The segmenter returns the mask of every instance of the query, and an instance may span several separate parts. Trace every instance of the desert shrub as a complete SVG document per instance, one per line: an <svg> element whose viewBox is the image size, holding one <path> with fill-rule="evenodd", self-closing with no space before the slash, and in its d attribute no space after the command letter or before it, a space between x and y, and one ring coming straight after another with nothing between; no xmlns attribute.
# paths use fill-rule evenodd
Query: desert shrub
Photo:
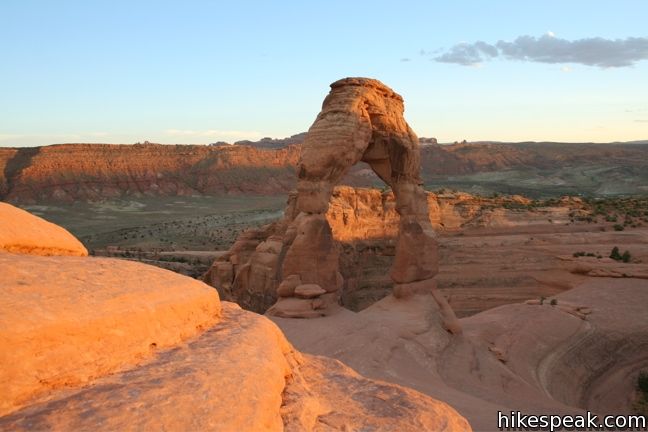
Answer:
<svg viewBox="0 0 648 432"><path fill-rule="evenodd" d="M619 248L615 246L611 251L610 255L609 257L617 261L621 261L625 263L626 263L630 262L632 258L631 254L627 249L622 255L620 252Z"/></svg>
<svg viewBox="0 0 648 432"><path fill-rule="evenodd" d="M573 257L579 257L583 256L590 257L596 257L598 256L594 253L590 252L579 251L573 253Z"/></svg>
<svg viewBox="0 0 648 432"><path fill-rule="evenodd" d="M637 381L637 386L638 390L642 392L644 396L644 397L648 397L648 370L644 370L639 373L639 375Z"/></svg>
<svg viewBox="0 0 648 432"><path fill-rule="evenodd" d="M626 263L630 262L631 258L631 254L626 250L621 257L621 262L622 260L625 264Z"/></svg>
<svg viewBox="0 0 648 432"><path fill-rule="evenodd" d="M615 222L617 221L617 217L614 215L607 215L605 218L606 221L609 222Z"/></svg>
<svg viewBox="0 0 648 432"><path fill-rule="evenodd" d="M558 304L558 303L557 299L552 299L550 302L551 305L554 306Z"/></svg>
<svg viewBox="0 0 648 432"><path fill-rule="evenodd" d="M624 230L624 226L619 224L615 224L613 227L615 231L622 231Z"/></svg>

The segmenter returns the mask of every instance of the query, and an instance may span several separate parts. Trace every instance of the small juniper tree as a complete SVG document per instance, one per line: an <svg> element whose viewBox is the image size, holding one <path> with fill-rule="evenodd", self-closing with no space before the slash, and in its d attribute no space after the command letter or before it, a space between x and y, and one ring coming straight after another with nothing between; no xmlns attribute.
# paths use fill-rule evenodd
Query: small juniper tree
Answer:
<svg viewBox="0 0 648 432"><path fill-rule="evenodd" d="M640 391L644 394L644 397L648 397L648 370L644 370L639 373L639 374L637 382L637 386Z"/></svg>
<svg viewBox="0 0 648 432"><path fill-rule="evenodd" d="M619 249L617 246L613 247L613 248L609 257L615 260L621 260L621 256L619 250Z"/></svg>
<svg viewBox="0 0 648 432"><path fill-rule="evenodd" d="M625 263L626 263L630 262L631 258L631 254L626 250L621 257L621 260Z"/></svg>

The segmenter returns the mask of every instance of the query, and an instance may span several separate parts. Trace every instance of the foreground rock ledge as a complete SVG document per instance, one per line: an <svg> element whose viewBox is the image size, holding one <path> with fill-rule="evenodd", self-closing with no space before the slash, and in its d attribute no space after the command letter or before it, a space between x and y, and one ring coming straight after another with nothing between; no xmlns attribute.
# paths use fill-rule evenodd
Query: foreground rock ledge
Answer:
<svg viewBox="0 0 648 432"><path fill-rule="evenodd" d="M314 431L329 430L399 430L470 431L469 423L448 405L410 389L364 378L334 359L300 354L289 344L278 327L265 317L243 310L235 304L220 301L216 291L201 282L151 266L121 260L57 256L46 257L0 252L0 387L0 431L43 430L105 431L122 430Z"/></svg>
<svg viewBox="0 0 648 432"><path fill-rule="evenodd" d="M155 267L122 260L81 257L41 257L0 252L0 382L0 415L10 412L55 389L82 385L94 379L151 357L156 350L175 345L217 322L220 314L220 301L216 292L201 282Z"/></svg>
<svg viewBox="0 0 648 432"><path fill-rule="evenodd" d="M62 391L53 396L0 419L0 430L133 430L304 431L339 430L471 431L469 424L450 406L410 389L364 378L339 362L328 358L300 354L294 350L277 327L266 318L243 310L231 303L223 302L222 321L200 335L175 348L161 352L148 362L132 369L96 380L91 385L73 390Z"/></svg>
<svg viewBox="0 0 648 432"><path fill-rule="evenodd" d="M66 230L61 227L4 202L0 202L0 251L5 251L24 254L41 255L58 255L87 256L88 252L81 242Z"/></svg>

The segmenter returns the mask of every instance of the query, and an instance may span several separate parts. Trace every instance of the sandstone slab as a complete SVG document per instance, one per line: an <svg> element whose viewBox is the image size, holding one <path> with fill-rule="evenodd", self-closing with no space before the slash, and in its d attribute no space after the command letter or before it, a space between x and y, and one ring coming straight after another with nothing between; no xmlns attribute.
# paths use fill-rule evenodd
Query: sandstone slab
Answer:
<svg viewBox="0 0 648 432"><path fill-rule="evenodd" d="M219 321L220 303L217 291L205 284L169 271L138 263L114 259L79 257L46 257L0 253L0 397L0 415L11 412L56 389L81 385L149 358L159 349L175 345Z"/></svg>
<svg viewBox="0 0 648 432"><path fill-rule="evenodd" d="M88 256L87 249L73 235L63 228L7 203L0 202L0 251L5 251L16 253L38 255L57 255Z"/></svg>
<svg viewBox="0 0 648 432"><path fill-rule="evenodd" d="M327 291L322 288L316 284L303 284L296 287L293 294L297 297L307 299L314 298L326 293Z"/></svg>
<svg viewBox="0 0 648 432"><path fill-rule="evenodd" d="M11 414L0 418L0 430L25 431L29 430L124 431L153 430L253 431L396 430L417 432L421 430L462 432L472 430L467 421L450 406L413 390L363 377L338 361L323 357L299 354L287 341L279 329L267 318L243 310L231 303L222 302L222 320L201 334L174 348L160 351L147 362L127 370L101 378L84 387L62 391Z"/></svg>

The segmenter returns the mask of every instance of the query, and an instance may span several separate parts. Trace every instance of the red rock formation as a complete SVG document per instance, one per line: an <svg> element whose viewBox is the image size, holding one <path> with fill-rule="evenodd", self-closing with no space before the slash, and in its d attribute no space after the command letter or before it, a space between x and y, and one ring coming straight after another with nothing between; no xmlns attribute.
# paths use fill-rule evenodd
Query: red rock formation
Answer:
<svg viewBox="0 0 648 432"><path fill-rule="evenodd" d="M38 257L0 253L1 290L2 304L0 311L0 385L3 389L0 405L0 416L60 388L81 386L98 377L114 372L151 357L156 350L171 347L219 321L220 304L218 294L204 284L172 272L124 260L82 257Z"/></svg>
<svg viewBox="0 0 648 432"><path fill-rule="evenodd" d="M390 191L339 186L333 190L326 216L334 240L343 246L339 256L339 271L343 279L343 305L356 309L357 290L371 283L375 289L367 301L379 299L393 287L389 279L384 277L385 269L392 265L395 253L395 240L398 233L399 219L394 194ZM291 194L282 220L262 228L244 232L229 251L218 258L204 277L205 281L218 289L224 299L237 302L246 309L264 313L280 297L291 298L296 287L302 283L301 276L282 277L281 267L284 261L289 243L296 231L289 223L297 218L296 194ZM463 193L435 194L427 191L426 196L430 223L434 229L449 232L473 228L530 227L547 225L549 220L563 225L569 221L569 213L578 210L584 204L576 202L562 203L557 207L527 209L530 200L519 196L486 198ZM293 307L304 302L292 302ZM314 310L312 316L321 312ZM363 299L362 305L368 306Z"/></svg>
<svg viewBox="0 0 648 432"><path fill-rule="evenodd" d="M255 310L264 310L268 299L277 298L277 288L281 291L276 304L266 311L272 315L290 317L313 317L327 314L338 304L344 281L339 269L339 246L334 238L327 214L334 187L354 164L364 160L393 189L395 198L394 210L398 215L398 235L395 247L395 257L390 274L399 296L408 296L418 292L433 292L437 286L431 281L438 271L438 254L434 231L430 220L427 196L421 186L418 139L403 117L404 105L401 97L379 81L365 78L348 78L333 83L321 111L305 139L299 164L297 192L290 201L283 221L267 229L277 234L271 246L266 242L249 245L245 254L240 253L245 240L235 245L231 253L220 258L205 277L206 281L245 304L250 304L235 292L240 288L246 293L258 293L261 301L251 306ZM460 333L458 322L442 295L436 295L446 328L453 333ZM254 231L247 235L251 237L269 238L269 232ZM298 295L302 285L309 285L308 296ZM382 219L389 212L381 195ZM250 260L243 264L238 255L248 255ZM341 225L348 225L348 218L342 214ZM375 234L385 236L386 229L379 230Z"/></svg>
<svg viewBox="0 0 648 432"><path fill-rule="evenodd" d="M86 248L72 235L66 230L41 218L6 203L0 202L0 219L3 223L0 227L0 251L38 255L61 255L84 256L88 255Z"/></svg>
<svg viewBox="0 0 648 432"><path fill-rule="evenodd" d="M22 255L0 251L0 383L0 430L24 431L31 430L135 430L316 431L334 428L340 430L471 431L469 424L450 406L410 389L365 378L333 359L302 354L295 350L272 321L227 302L221 303L215 290L200 282L158 268L122 260L81 257ZM302 287L302 295L314 294L308 287ZM5 221L0 213L0 230Z"/></svg>

